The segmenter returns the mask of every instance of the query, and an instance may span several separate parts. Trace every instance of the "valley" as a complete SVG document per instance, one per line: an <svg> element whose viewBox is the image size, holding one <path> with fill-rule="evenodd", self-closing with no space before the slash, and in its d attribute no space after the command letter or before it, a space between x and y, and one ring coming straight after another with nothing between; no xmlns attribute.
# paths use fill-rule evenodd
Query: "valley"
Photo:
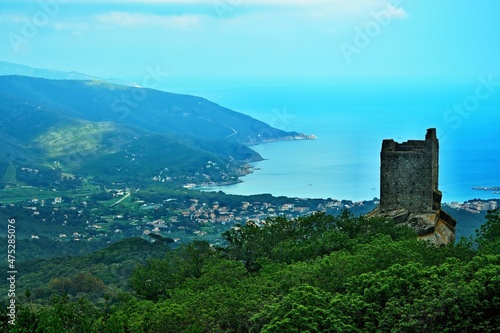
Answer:
<svg viewBox="0 0 500 333"><path fill-rule="evenodd" d="M186 244L196 239L204 239L215 245L223 244L221 233L238 224L254 223L261 224L268 218L283 216L290 218L321 212L337 215L347 208L357 215L366 213L376 206L377 201L354 202L347 200L290 198L284 197L274 197L268 194L245 196L227 195L221 192L203 192L181 188L170 188L162 184L152 184L147 187L131 188L122 183L108 186L98 185L85 180L77 189L61 190L21 186L0 189L0 219L6 219L15 216L18 222L17 237L40 243L42 249L46 242L84 242L93 245L96 249L125 238L140 237L153 241L153 235L162 237L174 247L180 244ZM22 257L30 258L35 254L19 252ZM39 257L45 257L45 253L39 253Z"/></svg>

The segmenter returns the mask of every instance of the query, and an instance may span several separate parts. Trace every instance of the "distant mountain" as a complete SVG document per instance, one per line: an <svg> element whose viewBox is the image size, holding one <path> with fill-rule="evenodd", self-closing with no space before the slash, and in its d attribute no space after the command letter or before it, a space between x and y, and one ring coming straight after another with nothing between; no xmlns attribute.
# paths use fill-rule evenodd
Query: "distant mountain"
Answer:
<svg viewBox="0 0 500 333"><path fill-rule="evenodd" d="M0 75L17 75L35 77L50 79L82 80L99 80L103 78L101 78L89 75L75 71L67 72L62 71L45 69L35 68L29 66L18 64L2 61L0 61ZM136 84L131 82L127 82L123 80L115 79L105 79L105 81L117 84L132 86L137 86Z"/></svg>
<svg viewBox="0 0 500 333"><path fill-rule="evenodd" d="M238 174L243 173L242 164L262 158L247 145L280 140L302 139L307 137L295 132L284 132L243 114L227 109L200 97L175 94L149 89L117 85L97 80L52 80L22 76L0 76L0 142L3 146L0 155L0 162L14 163L18 166L60 166L63 171L102 177L114 181L140 181L147 179L167 177L220 182L233 182Z"/></svg>

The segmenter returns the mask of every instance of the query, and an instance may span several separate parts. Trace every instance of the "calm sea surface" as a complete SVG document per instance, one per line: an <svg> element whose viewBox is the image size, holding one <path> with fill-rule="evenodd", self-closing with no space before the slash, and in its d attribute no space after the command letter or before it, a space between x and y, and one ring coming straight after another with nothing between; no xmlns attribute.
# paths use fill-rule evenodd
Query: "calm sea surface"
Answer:
<svg viewBox="0 0 500 333"><path fill-rule="evenodd" d="M459 85L392 85L388 84L374 85L292 84L235 85L231 87L214 85L211 89L195 89L189 92L206 98L227 107L254 117L280 129L317 135L317 140L278 142L252 147L266 160L252 164L257 169L251 174L242 178L243 183L207 189L221 191L232 194L252 194L267 193L293 197L368 200L379 196L379 156L382 140L388 138L401 142L410 139L424 140L427 127L436 127L440 141L440 163L439 186L443 193L443 202L462 201L475 198L499 198L500 194L484 191L473 190L472 187L500 187L500 90L491 92L487 99L475 99L475 90L479 82ZM468 107L454 110L454 104L464 105Z"/></svg>

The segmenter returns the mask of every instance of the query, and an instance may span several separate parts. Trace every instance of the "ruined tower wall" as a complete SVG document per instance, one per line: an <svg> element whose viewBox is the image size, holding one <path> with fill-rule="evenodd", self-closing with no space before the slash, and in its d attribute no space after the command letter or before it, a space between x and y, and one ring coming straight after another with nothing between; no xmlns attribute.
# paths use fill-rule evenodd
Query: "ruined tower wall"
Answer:
<svg viewBox="0 0 500 333"><path fill-rule="evenodd" d="M426 142L429 142L430 147L431 151L432 183L433 190L438 191L439 163L439 142L436 135L436 129L428 129L426 136Z"/></svg>
<svg viewBox="0 0 500 333"><path fill-rule="evenodd" d="M402 143L397 143L392 140L384 140L382 145L381 156L381 195L380 210L385 211L404 208L413 213L422 213L431 212L436 209L433 206L433 194L437 192L438 182L438 152L439 148L437 139L435 129L428 129L425 141L413 140Z"/></svg>

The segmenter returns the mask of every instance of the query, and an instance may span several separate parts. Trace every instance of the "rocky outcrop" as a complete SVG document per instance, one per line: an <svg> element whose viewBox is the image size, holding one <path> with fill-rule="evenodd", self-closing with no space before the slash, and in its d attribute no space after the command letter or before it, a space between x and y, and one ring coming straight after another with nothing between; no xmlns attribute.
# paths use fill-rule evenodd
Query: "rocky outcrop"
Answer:
<svg viewBox="0 0 500 333"><path fill-rule="evenodd" d="M454 243L455 239L455 229L456 221L451 216L441 209L436 210L435 212L418 214L412 213L405 209L399 209L387 211L381 211L379 206L377 208L368 214L367 217L382 217L392 219L396 225L406 225L415 230L419 239L425 240L437 246L441 246Z"/></svg>

